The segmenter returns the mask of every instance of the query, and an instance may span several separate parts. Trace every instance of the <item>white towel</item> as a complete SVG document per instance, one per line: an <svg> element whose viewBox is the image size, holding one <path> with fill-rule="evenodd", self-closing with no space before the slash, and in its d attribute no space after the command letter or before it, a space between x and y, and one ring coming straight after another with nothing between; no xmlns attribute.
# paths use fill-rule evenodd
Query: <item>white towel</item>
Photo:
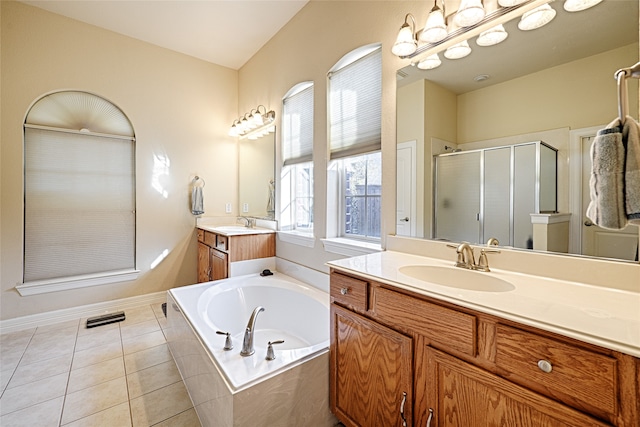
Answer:
<svg viewBox="0 0 640 427"><path fill-rule="evenodd" d="M204 214L203 199L202 187L194 186L192 192L191 200L192 208L191 210L193 215L200 215Z"/></svg>
<svg viewBox="0 0 640 427"><path fill-rule="evenodd" d="M622 131L622 140L626 151L624 183L625 187L625 211L628 222L635 225L640 225L640 127L636 121L631 117L627 116Z"/></svg>
<svg viewBox="0 0 640 427"><path fill-rule="evenodd" d="M586 213L587 217L600 227L611 229L623 229L627 223L627 219L625 211L624 174L625 151L622 139L620 120L616 119L604 129L600 130L592 143L591 150L592 169L590 180L590 192L591 200Z"/></svg>

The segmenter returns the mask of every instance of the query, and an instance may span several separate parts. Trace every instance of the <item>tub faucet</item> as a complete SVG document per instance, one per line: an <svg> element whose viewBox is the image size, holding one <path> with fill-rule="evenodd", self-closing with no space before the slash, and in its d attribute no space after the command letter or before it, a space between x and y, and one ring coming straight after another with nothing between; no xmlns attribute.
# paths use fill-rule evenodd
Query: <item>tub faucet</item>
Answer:
<svg viewBox="0 0 640 427"><path fill-rule="evenodd" d="M242 349L240 353L241 356L249 356L255 353L253 343L254 339L255 323L257 319L257 315L261 312L265 310L263 306L259 306L254 309L248 322L247 326L245 330Z"/></svg>

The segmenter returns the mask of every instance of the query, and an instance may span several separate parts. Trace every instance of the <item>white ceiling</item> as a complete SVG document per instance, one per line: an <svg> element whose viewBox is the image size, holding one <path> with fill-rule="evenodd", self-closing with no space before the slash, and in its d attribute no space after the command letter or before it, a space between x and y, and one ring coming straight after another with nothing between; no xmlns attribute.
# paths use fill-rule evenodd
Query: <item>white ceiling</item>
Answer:
<svg viewBox="0 0 640 427"><path fill-rule="evenodd" d="M47 0L23 0L24 3L103 28L210 62L234 69L239 69L310 0L140 0L136 1L124 0L77 0L73 1Z"/></svg>

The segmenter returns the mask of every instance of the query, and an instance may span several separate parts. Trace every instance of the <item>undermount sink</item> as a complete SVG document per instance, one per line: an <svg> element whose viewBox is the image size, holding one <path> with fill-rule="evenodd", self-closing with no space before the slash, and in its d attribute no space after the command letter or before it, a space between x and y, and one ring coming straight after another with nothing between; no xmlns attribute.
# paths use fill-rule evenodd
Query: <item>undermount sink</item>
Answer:
<svg viewBox="0 0 640 427"><path fill-rule="evenodd" d="M398 268L400 273L418 280L444 286L474 291L493 292L507 292L516 289L512 284L502 279L491 276L484 272L463 269L455 267L448 267L421 265L412 265Z"/></svg>

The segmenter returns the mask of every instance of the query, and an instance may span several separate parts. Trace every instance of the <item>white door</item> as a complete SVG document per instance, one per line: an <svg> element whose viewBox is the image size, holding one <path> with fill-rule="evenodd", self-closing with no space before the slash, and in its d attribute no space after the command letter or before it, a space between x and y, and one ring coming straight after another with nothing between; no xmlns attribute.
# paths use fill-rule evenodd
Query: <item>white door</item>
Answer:
<svg viewBox="0 0 640 427"><path fill-rule="evenodd" d="M396 235L401 236L416 236L416 140L397 144L397 204L396 227Z"/></svg>
<svg viewBox="0 0 640 427"><path fill-rule="evenodd" d="M624 230L612 230L599 227L593 224L586 216L586 212L590 199L589 181L591 170L590 148L595 135L591 136L583 136L581 140L583 172L582 179L582 254L599 257L627 260L635 260L638 246L638 227L633 225L628 225Z"/></svg>

